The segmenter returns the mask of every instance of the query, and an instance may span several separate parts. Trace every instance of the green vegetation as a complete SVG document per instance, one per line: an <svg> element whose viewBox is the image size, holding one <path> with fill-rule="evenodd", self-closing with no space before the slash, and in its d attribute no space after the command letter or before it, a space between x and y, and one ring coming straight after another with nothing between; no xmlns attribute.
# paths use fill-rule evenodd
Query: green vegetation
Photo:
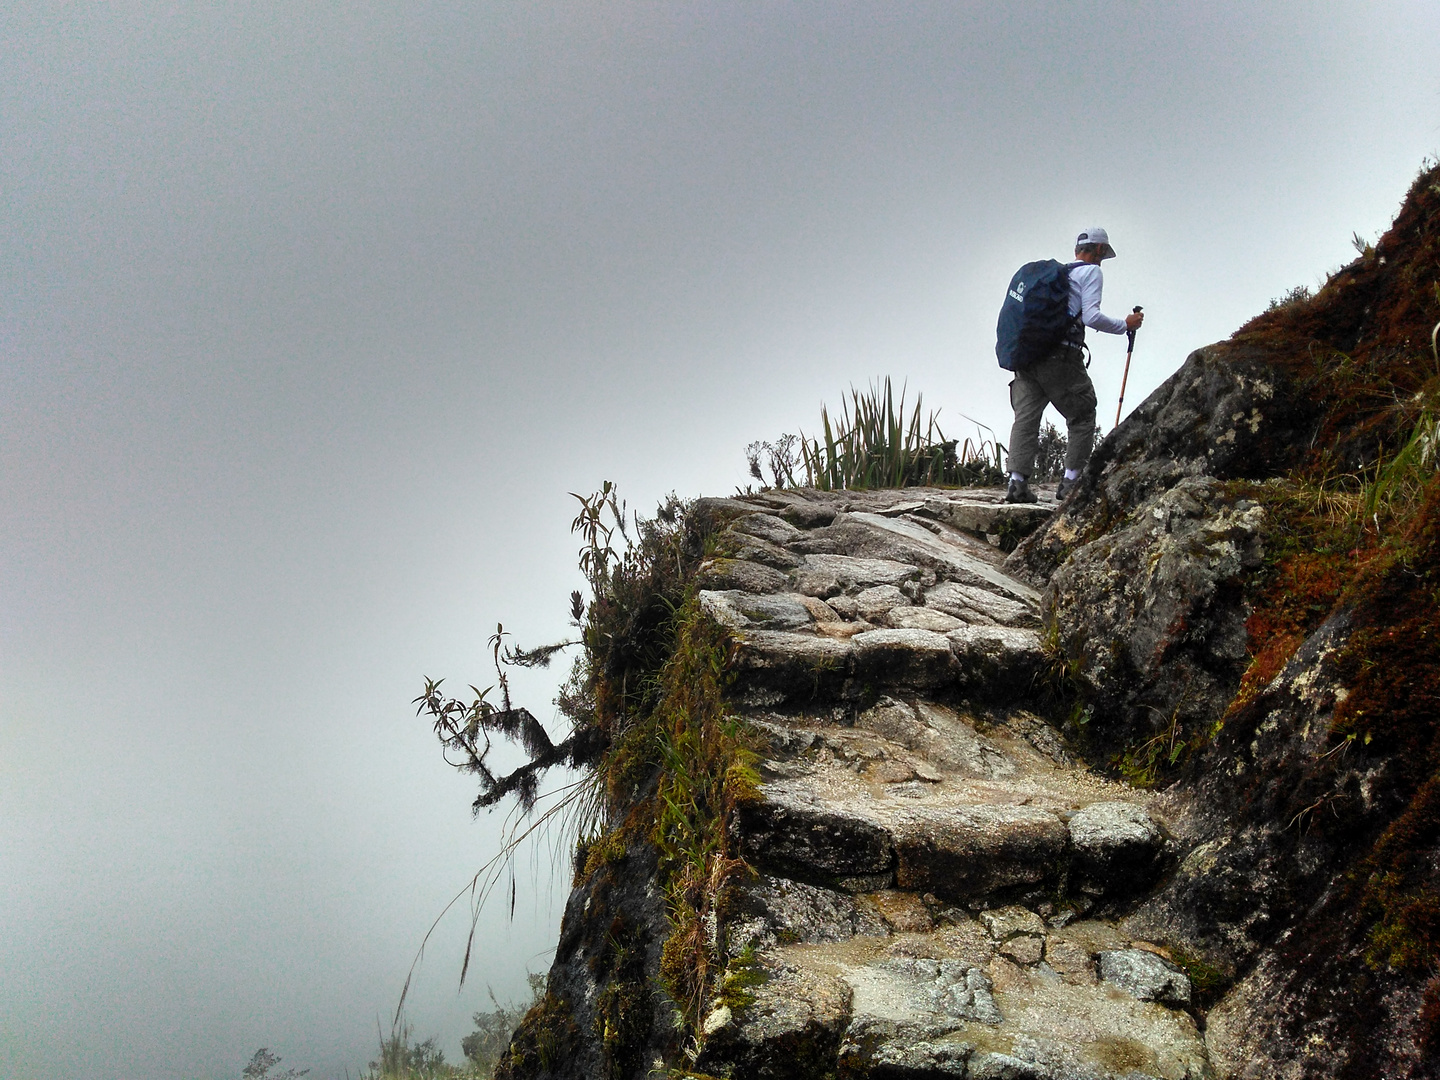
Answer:
<svg viewBox="0 0 1440 1080"><path fill-rule="evenodd" d="M752 735L723 706L732 646L724 631L700 615L692 582L696 566L712 549L720 523L704 509L669 498L651 520L630 514L610 482L580 503L572 529L583 539L578 563L590 586L590 600L573 595L571 612L578 640L527 651L507 645L503 627L490 640L498 682L466 701L443 696L440 681L428 679L416 706L430 717L450 763L480 779L476 811L514 794L526 810L545 798L538 785L546 770L558 764L582 770L583 775L542 816L566 812L579 837L577 883L624 859L636 845L649 845L659 856L659 880L673 931L662 949L660 980L692 1032L723 976L704 926L724 901L728 882L750 870L730 852L722 818L739 802L752 796L758 781ZM652 995L636 930L617 918L592 966L601 988L592 1014L607 1076L630 1075L649 1034ZM544 664L569 644L581 650L556 702L572 726L565 740L552 741L529 712L511 702L505 667ZM543 1062L573 1047L580 1033L567 1002L547 995L532 1005L500 1061L499 1074L531 1059ZM491 772L487 758L493 736L519 741L530 761L504 776ZM496 880L498 862L483 868L466 892L482 903ZM512 831L502 861L539 822Z"/></svg>
<svg viewBox="0 0 1440 1080"><path fill-rule="evenodd" d="M753 946L746 946L739 955L731 958L720 980L716 1003L734 1010L742 1009L754 1003L755 999L754 988L763 984L767 977L756 958Z"/></svg>
<svg viewBox="0 0 1440 1080"><path fill-rule="evenodd" d="M979 424L975 440L946 440L933 411L921 425L921 396L907 416L903 390L897 404L889 378L864 394L852 388L839 421L833 423L827 409L822 406L821 423L824 441L784 434L774 441L754 441L744 449L751 477L776 488L807 486L828 490L921 486L1000 486L1007 480L1003 465L1005 448ZM1068 445L1066 435L1047 420L1040 433L1039 448L1032 480L1049 482L1062 476Z"/></svg>
<svg viewBox="0 0 1440 1080"><path fill-rule="evenodd" d="M1207 1009L1217 1000L1229 981L1220 969L1208 963L1200 957L1173 945L1170 949L1170 958L1185 971L1190 980L1194 994L1194 1003L1198 1008Z"/></svg>
<svg viewBox="0 0 1440 1080"><path fill-rule="evenodd" d="M411 1025L401 1016L393 1025L389 1036L380 1035L377 1057L358 1075L358 1080L490 1080L527 1012L545 1001L545 976L531 973L528 977L531 998L522 1005L503 1005L490 993L493 1010L474 1013L475 1030L461 1040L465 1061L457 1064L448 1063L435 1035L417 1042ZM271 1073L263 1070L277 1064L280 1059L261 1050L244 1073L245 1080L293 1080L306 1072ZM251 1072L259 1066L262 1071Z"/></svg>
<svg viewBox="0 0 1440 1080"><path fill-rule="evenodd" d="M729 640L721 628L701 616L696 602L690 599L682 610L676 650L662 674L663 695L654 713L651 758L659 765L650 838L661 853L661 875L673 931L662 952L661 977L690 1027L697 1025L713 991L716 958L704 929L707 918L717 916L730 880L749 871L748 866L732 854L723 820L737 804L756 797L759 780L754 740L738 719L725 713L723 693L728 681Z"/></svg>
<svg viewBox="0 0 1440 1080"><path fill-rule="evenodd" d="M413 1030L403 1020L392 1029L389 1038L381 1037L378 1059L370 1061L367 1071L361 1075L360 1080L457 1080L461 1078L484 1077L488 1080L488 1074L446 1064L444 1052L438 1048L438 1037L432 1036L420 1042L413 1041Z"/></svg>
<svg viewBox="0 0 1440 1080"><path fill-rule="evenodd" d="M794 460L794 436L783 436L777 444L753 444L747 449L752 475L763 481L758 455L762 449L768 453L776 486L796 486L795 466L803 469L805 486L826 490L851 490L921 486L999 485L1004 482L1001 446L991 437L978 436L976 441L947 440L932 411L922 425L922 397L917 395L913 409L907 413L904 388L897 403L889 377L863 394L853 387L838 419L833 420L826 407L821 410L822 437L799 438L799 460Z"/></svg>
<svg viewBox="0 0 1440 1080"><path fill-rule="evenodd" d="M526 1012L494 1070L495 1077L532 1074L537 1066L542 1070L549 1071L573 1055L579 1045L580 1031L572 1016L569 1002L547 993Z"/></svg>

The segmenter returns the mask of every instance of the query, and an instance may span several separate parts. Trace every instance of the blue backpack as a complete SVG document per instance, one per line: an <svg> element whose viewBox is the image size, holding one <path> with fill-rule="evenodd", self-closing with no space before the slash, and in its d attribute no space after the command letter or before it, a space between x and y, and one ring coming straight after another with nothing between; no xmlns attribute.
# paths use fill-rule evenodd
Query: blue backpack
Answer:
<svg viewBox="0 0 1440 1080"><path fill-rule="evenodd" d="M1068 312L1070 271L1081 262L1062 264L1053 259L1026 263L1013 276L998 318L996 353L1001 368L1014 371L1046 358L1064 339L1072 320Z"/></svg>

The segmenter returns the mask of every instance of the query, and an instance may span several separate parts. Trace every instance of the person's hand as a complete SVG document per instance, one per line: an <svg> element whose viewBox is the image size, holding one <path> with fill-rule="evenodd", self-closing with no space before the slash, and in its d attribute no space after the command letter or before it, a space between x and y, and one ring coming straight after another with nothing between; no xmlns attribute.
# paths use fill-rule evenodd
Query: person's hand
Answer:
<svg viewBox="0 0 1440 1080"><path fill-rule="evenodd" d="M1133 331L1138 329L1143 322L1144 317L1144 313L1136 311L1131 313L1125 317L1125 323L1128 331Z"/></svg>

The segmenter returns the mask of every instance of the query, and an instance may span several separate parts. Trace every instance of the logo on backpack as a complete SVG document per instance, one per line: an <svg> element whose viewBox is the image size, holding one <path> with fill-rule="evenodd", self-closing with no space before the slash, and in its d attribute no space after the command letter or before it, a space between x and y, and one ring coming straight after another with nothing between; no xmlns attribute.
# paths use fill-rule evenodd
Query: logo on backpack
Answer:
<svg viewBox="0 0 1440 1080"><path fill-rule="evenodd" d="M1065 338L1072 321L1068 311L1070 270L1081 263L1061 264L1053 259L1024 264L1012 278L998 318L996 353L1000 366L1007 370L1017 370L1043 359L1055 350Z"/></svg>

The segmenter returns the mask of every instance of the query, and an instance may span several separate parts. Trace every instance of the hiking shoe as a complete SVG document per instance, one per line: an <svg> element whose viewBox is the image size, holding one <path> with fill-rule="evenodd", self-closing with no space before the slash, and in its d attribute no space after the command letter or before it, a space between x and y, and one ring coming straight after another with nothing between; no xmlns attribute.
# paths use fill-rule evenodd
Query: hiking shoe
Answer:
<svg viewBox="0 0 1440 1080"><path fill-rule="evenodd" d="M1017 479L1012 477L1009 482L1005 499L1005 503L1038 503L1038 497L1029 489L1027 481L1023 479Z"/></svg>
<svg viewBox="0 0 1440 1080"><path fill-rule="evenodd" d="M1078 486L1078 477L1074 479L1070 479L1062 477L1057 486L1055 494L1056 503L1063 502L1068 495Z"/></svg>

